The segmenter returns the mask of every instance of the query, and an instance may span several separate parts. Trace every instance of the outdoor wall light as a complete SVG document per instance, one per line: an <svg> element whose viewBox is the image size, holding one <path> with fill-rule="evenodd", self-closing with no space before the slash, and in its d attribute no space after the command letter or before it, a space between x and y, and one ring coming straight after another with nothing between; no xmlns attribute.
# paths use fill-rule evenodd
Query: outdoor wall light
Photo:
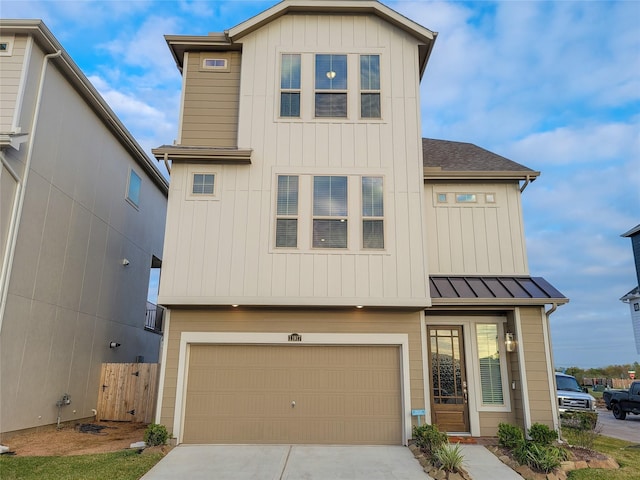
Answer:
<svg viewBox="0 0 640 480"><path fill-rule="evenodd" d="M126 267L127 266L131 263L130 262L127 258L123 258L122 261L122 265Z"/></svg>
<svg viewBox="0 0 640 480"><path fill-rule="evenodd" d="M517 342L513 333L506 333L505 336L505 347L507 352L515 352L517 348Z"/></svg>
<svg viewBox="0 0 640 480"><path fill-rule="evenodd" d="M111 341L109 344L109 348L114 349L121 346L121 344L114 341Z"/></svg>

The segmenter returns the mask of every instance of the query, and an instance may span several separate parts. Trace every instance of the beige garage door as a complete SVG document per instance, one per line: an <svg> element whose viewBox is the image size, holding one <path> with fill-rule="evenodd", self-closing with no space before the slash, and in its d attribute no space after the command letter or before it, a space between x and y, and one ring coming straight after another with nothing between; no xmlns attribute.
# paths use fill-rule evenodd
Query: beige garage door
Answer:
<svg viewBox="0 0 640 480"><path fill-rule="evenodd" d="M216 345L192 345L190 349L183 443L291 443L314 444L402 444L402 420L399 347L388 346Z"/></svg>

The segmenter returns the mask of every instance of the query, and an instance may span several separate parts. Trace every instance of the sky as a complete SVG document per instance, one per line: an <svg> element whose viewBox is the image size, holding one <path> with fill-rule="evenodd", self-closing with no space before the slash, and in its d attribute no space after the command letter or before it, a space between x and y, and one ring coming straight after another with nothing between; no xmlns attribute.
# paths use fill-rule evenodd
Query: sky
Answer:
<svg viewBox="0 0 640 480"><path fill-rule="evenodd" d="M637 285L630 239L619 236L640 223L640 1L504 1L500 2L396 1L384 0L384 4L439 34L421 85L422 133L424 137L470 142L543 173L522 194L530 275L544 277L571 300L552 314L550 319L555 366L587 368L640 362L634 343L629 306L618 300ZM200 35L227 30L278 2L274 1L120 0L1 0L0 18L41 18L146 151L172 141L176 137L182 80L164 39L165 34Z"/></svg>

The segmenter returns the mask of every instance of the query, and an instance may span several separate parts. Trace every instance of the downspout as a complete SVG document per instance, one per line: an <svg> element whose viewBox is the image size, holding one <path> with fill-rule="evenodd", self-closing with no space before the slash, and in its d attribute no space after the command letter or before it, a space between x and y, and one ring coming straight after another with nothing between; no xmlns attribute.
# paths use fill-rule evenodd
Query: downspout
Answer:
<svg viewBox="0 0 640 480"><path fill-rule="evenodd" d="M521 186L520 191L520 193L523 193L526 188L527 187L529 183L531 183L530 177L531 176L527 175L525 181L525 183Z"/></svg>
<svg viewBox="0 0 640 480"><path fill-rule="evenodd" d="M548 373L550 391L554 393L552 396L551 403L554 424L554 428L558 433L559 439L563 441L560 426L560 416L557 399L555 381L555 374L553 352L551 343L550 326L550 316L558 309L558 303L554 302L549 310L545 311L545 324L543 333L546 338L546 342L549 346L548 359L549 364Z"/></svg>
<svg viewBox="0 0 640 480"><path fill-rule="evenodd" d="M30 168L41 106L47 67L50 60L61 56L63 50L57 50L56 52L44 55L33 117L33 123L28 144L28 149L27 156L23 172L22 182L17 184L20 191L17 204L14 209L11 221L8 243L9 245L0 277L0 333L2 328L2 323L6 306L9 286L9 280L13 264L13 259L17 242L18 230L25 198L27 184Z"/></svg>
<svg viewBox="0 0 640 480"><path fill-rule="evenodd" d="M171 166L168 161L168 155L165 151L164 156L164 158L163 158L165 166L170 177L171 173Z"/></svg>

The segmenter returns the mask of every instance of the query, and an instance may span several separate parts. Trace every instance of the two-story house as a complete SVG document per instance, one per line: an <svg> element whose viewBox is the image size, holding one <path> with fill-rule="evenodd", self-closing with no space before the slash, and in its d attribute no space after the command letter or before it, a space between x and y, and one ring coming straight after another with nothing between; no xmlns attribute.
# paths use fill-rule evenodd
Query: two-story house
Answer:
<svg viewBox="0 0 640 480"><path fill-rule="evenodd" d="M557 426L547 311L568 300L543 280L529 277L520 200L521 192L539 173L472 145L421 138L420 84L437 35L376 1L284 1L225 32L199 36L165 36L184 82L177 142L152 150L158 160L172 162L163 270L158 301L168 308L157 420L166 425L180 443L280 443L407 444L413 425L426 421L458 435L494 435L500 420L527 426L536 421Z"/></svg>
<svg viewBox="0 0 640 480"><path fill-rule="evenodd" d="M158 362L161 340L152 323L145 325L150 268L159 265L162 255L168 184L153 160L149 158L50 31L40 20L0 20L0 266L0 434L92 417L97 406L102 362Z"/></svg>

